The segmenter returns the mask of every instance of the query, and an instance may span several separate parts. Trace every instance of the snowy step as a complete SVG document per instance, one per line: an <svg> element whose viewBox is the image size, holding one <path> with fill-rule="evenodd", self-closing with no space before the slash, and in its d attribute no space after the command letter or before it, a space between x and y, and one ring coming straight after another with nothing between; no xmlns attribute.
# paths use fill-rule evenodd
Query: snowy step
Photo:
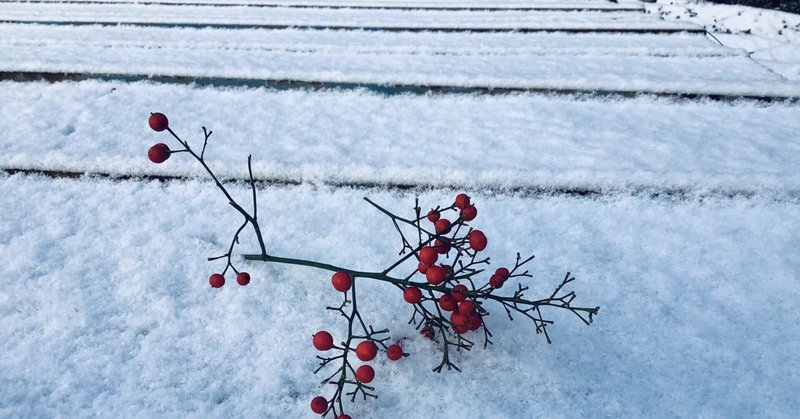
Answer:
<svg viewBox="0 0 800 419"><path fill-rule="evenodd" d="M320 1L286 0L274 0L259 2L236 0L163 0L147 1L123 0L23 0L21 1L8 1L8 3L44 3L67 4L124 4L157 5L213 6L222 7L248 7L271 8L279 7L298 8L333 8L366 9L423 10L480 10L487 11L510 10L532 10L607 11L633 11L640 12L645 10L639 2L616 3L604 0L564 1L558 1L548 0L516 2L510 1L497 2L481 1L416 1L412 0L392 1L371 0L367 1L347 0Z"/></svg>
<svg viewBox="0 0 800 419"><path fill-rule="evenodd" d="M651 15L622 12L583 12L579 13L551 11L502 11L494 12L472 11L414 11L392 10L314 9L280 8L266 9L242 7L174 6L123 5L16 3L0 3L0 22L35 22L53 24L131 24L155 26L221 27L236 28L250 27L273 28L296 27L321 29L325 28L385 30L513 31L571 30L576 31L644 31L659 32L682 31L704 31L699 25L671 22L660 20Z"/></svg>
<svg viewBox="0 0 800 419"><path fill-rule="evenodd" d="M194 144L202 140L202 125L214 131L208 160L225 177L242 178L248 153L252 153L255 177L290 183L308 180L345 184L383 184L488 188L492 189L655 190L799 191L800 174L785 168L800 167L799 104L684 102L651 99L599 100L533 95L487 96L458 95L440 96L385 96L354 92L271 91L264 89L219 89L145 83L90 82L49 84L0 82L0 97L14 106L0 106L0 120L15 122L0 125L0 167L110 173L192 176L199 172L187 159L176 158L157 166L146 159L146 149L156 142L170 142L170 136L150 131L146 121L151 111L168 113L173 130Z"/></svg>
<svg viewBox="0 0 800 419"><path fill-rule="evenodd" d="M0 71L15 79L14 73L58 73L85 74L94 77L110 74L117 78L130 76L134 79L153 76L193 79L211 79L207 84L248 86L281 82L321 83L330 85L433 86L492 89L601 91L715 95L800 97L800 84L788 82L742 55L708 54L699 56L614 54L593 54L591 50L557 51L553 56L546 51L505 55L405 53L377 50L362 53L348 49L267 49L195 48L190 44L152 44L102 42L104 30L96 30L95 41L82 43L38 43L32 46L23 41L4 46L0 52Z"/></svg>

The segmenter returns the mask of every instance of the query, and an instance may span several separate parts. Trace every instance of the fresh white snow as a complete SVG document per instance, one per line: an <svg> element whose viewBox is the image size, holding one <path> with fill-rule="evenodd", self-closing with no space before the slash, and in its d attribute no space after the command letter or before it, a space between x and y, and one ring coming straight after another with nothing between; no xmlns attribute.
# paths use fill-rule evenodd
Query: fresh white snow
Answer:
<svg viewBox="0 0 800 419"><path fill-rule="evenodd" d="M552 346L519 317L510 323L498 306L487 319L496 345L454 356L463 373L432 373L442 353L407 324L411 309L393 287L360 280L358 301L366 321L408 340L406 360L373 362L379 399L345 405L353 418L420 417L464 418L593 417L794 417L799 410L800 366L795 353L800 337L800 136L799 103L540 95L383 95L363 90L279 90L92 80L80 82L0 82L0 168L191 177L167 183L0 175L0 417L267 417L312 418L310 398L333 390L320 387L311 335L323 328L342 338L345 322L324 307L341 303L325 271L235 260L254 277L250 285L210 289L207 278L223 266L205 259L225 252L240 219L198 167L180 154L157 166L146 160L146 148L157 142L176 143L146 127L150 111L166 112L177 133L199 146L203 125L214 131L206 156L222 177L244 178L249 153L256 177L304 182L294 187L260 187L259 214L270 254L312 259L364 270L380 270L394 261L401 244L390 221L360 199L366 195L392 211L410 216L417 195L423 208L449 204L458 191L467 190L480 211L473 225L487 233L493 266L512 264L516 252L534 253L530 296L547 296L567 270L575 274L576 303L602 308L590 328L570 314L550 310ZM214 12L213 22L262 21L274 11L282 21L324 23L432 24L506 25L492 19L510 16L515 24L585 25L616 21L626 27L722 24L732 32L724 47L699 34L397 33L355 31L241 30L0 24L0 71L76 71L358 80L379 83L534 83L561 87L719 90L793 94L800 62L795 35L773 31L784 18L790 27L796 16L724 6L686 5L675 0L675 10L661 2L642 13L469 12L326 11L280 8L0 3L0 20L12 20L41 9L45 18L116 16L159 21ZM437 6L549 5L553 0L445 0ZM590 189L604 192L598 199L513 192L524 190ZM324 5L424 5L418 0L319 0ZM420 184L416 191L331 187L335 183ZM232 194L247 205L251 191L241 184L229 184ZM253 236L246 233L236 255L258 251ZM754 24L749 35L744 20L725 13L739 11ZM596 1L568 1L563 5L598 5ZM682 192L652 199L648 193Z"/></svg>

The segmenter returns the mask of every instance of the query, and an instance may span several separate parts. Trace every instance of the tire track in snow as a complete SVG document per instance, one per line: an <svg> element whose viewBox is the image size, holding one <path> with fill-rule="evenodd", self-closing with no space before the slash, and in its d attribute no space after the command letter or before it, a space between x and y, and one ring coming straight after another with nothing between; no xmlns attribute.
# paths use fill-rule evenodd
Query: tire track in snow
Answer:
<svg viewBox="0 0 800 419"><path fill-rule="evenodd" d="M620 197L631 197L650 200L669 201L691 201L755 199L796 205L800 203L800 189L777 191L749 189L695 189L654 185L632 185L621 188L606 188L587 186L507 185L486 185L475 187L453 184L431 184L333 180L324 180L310 181L288 178L255 178L255 184L260 187L290 187L306 184L337 188L364 190L391 190L401 192L420 192L428 190L459 190L476 191L500 195L511 195L536 199L545 199L553 197L563 197L583 199L612 199ZM163 182L212 181L204 176L196 177L149 174L132 174L101 172L85 172L24 168L2 167L0 173L9 176L17 175L42 177L49 179L69 179L77 181L100 179L118 182ZM243 178L220 178L223 184L246 184L250 180Z"/></svg>

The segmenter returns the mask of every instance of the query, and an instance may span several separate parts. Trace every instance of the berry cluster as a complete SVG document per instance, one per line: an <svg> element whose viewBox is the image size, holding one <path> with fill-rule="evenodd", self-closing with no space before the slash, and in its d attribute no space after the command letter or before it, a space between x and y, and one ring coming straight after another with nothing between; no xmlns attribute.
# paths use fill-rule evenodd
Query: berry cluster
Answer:
<svg viewBox="0 0 800 419"><path fill-rule="evenodd" d="M226 253L208 260L226 259L223 272L212 274L208 281L214 289L224 286L227 269L234 270L239 285L247 285L251 278L247 272L237 270L231 259L242 231L250 225L260 248L260 253L244 255L245 260L306 266L333 272L330 281L333 289L342 295L342 303L326 308L337 313L347 320L347 333L337 344L331 332L321 330L312 336L312 345L318 352L319 365L315 374L329 366L339 367L321 382L336 388L329 397L319 396L312 399L310 405L313 412L345 419L343 399L348 395L353 403L358 395L376 398L375 388L370 385L376 374L374 366L370 364L381 351L392 362L409 355L403 351L403 337L390 344L389 329L374 330L359 312L356 285L360 280L378 280L396 288L404 300L413 307L409 323L415 325L421 336L441 345L441 361L432 371L441 372L444 367L461 371L450 359L450 351L471 350L476 339L470 332L482 332L484 348L491 344L491 334L485 321L490 308L502 307L510 320L516 314L532 320L537 334L541 333L551 342L547 329L554 322L543 316L542 309L549 307L567 310L589 325L600 307L580 307L571 305L576 296L575 291L565 292L564 287L575 279L569 272L550 295L539 299L528 299L525 294L530 288L522 283L533 275L523 268L534 256L523 258L518 252L513 266L489 270L490 258L484 255L489 243L485 234L471 225L479 212L469 196L463 193L457 195L451 204L434 207L424 214L417 200L414 208L415 216L408 218L397 215L366 198L367 202L389 218L401 238L401 248L396 261L381 271L360 271L309 260L283 257L268 254L259 224L255 182L252 173L251 158L248 157L249 182L252 193L252 211L247 210L234 200L206 163L204 155L211 132L203 128L205 138L199 154L171 130L166 115L155 113L150 115L149 124L154 131L168 131L182 147L174 151L161 142L148 149L148 158L155 163L165 162L171 154L185 152L199 162L231 205L244 219L235 232ZM517 286L504 294L499 291L510 281Z"/></svg>

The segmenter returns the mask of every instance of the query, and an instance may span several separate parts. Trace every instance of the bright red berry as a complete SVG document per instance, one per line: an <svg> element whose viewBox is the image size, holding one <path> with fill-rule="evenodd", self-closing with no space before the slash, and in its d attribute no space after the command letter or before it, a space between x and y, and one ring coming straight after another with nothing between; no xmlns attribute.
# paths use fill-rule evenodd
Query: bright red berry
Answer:
<svg viewBox="0 0 800 419"><path fill-rule="evenodd" d="M163 131L169 127L168 118L164 114L156 112L158 113L152 113L148 120L149 126L154 130L158 132Z"/></svg>
<svg viewBox="0 0 800 419"><path fill-rule="evenodd" d="M209 281L210 285L215 288L221 288L225 283L225 279L223 275L217 273L210 275Z"/></svg>
<svg viewBox="0 0 800 419"><path fill-rule="evenodd" d="M350 416L346 414L341 414L335 419L352 419L351 416Z"/></svg>
<svg viewBox="0 0 800 419"><path fill-rule="evenodd" d="M449 220L445 219L441 219L437 221L436 221L434 225L436 233L439 234L445 234L449 232L451 228L451 224Z"/></svg>
<svg viewBox="0 0 800 419"><path fill-rule="evenodd" d="M329 332L325 331L318 331L313 337L313 345L317 350L324 351L331 349L333 346L333 337Z"/></svg>
<svg viewBox="0 0 800 419"><path fill-rule="evenodd" d="M488 241L485 235L479 230L474 230L469 233L468 240L471 248L476 251L482 251L487 247Z"/></svg>
<svg viewBox="0 0 800 419"><path fill-rule="evenodd" d="M322 414L326 412L328 408L328 402L325 398L321 396L317 396L312 400L310 405L313 412L317 414Z"/></svg>
<svg viewBox="0 0 800 419"><path fill-rule="evenodd" d="M500 276L505 280L507 280L510 276L510 272L507 268L503 267L500 268L499 268L495 271L495 275L499 275Z"/></svg>
<svg viewBox="0 0 800 419"><path fill-rule="evenodd" d="M454 203L456 207L463 210L465 208L470 205L470 197L464 193L462 193L457 195L455 199L455 203Z"/></svg>
<svg viewBox="0 0 800 419"><path fill-rule="evenodd" d="M451 294L452 298L457 302L461 302L467 299L468 293L468 289L464 284L460 284L453 287Z"/></svg>
<svg viewBox="0 0 800 419"><path fill-rule="evenodd" d="M440 266L429 266L426 272L426 278L429 283L433 285L438 285L444 282L446 278L446 273L445 269Z"/></svg>
<svg viewBox="0 0 800 419"><path fill-rule="evenodd" d="M423 274L425 274L427 271L428 265L424 264L423 262L419 262L418 265L418 271Z"/></svg>
<svg viewBox="0 0 800 419"><path fill-rule="evenodd" d="M358 358L363 361L369 361L375 358L378 351L377 345L372 341L363 341L357 345L355 352Z"/></svg>
<svg viewBox="0 0 800 419"><path fill-rule="evenodd" d="M442 310L449 311L454 311L457 307L457 303L452 296L448 294L443 294L439 299L439 305Z"/></svg>
<svg viewBox="0 0 800 419"><path fill-rule="evenodd" d="M363 383L367 383L371 382L374 378L375 374L374 370L371 366L367 365L361 365L356 371L356 377L359 382Z"/></svg>
<svg viewBox="0 0 800 419"><path fill-rule="evenodd" d="M396 344L393 344L388 347L386 352L387 358L393 361L399 360L403 355L403 350L400 345Z"/></svg>
<svg viewBox="0 0 800 419"><path fill-rule="evenodd" d="M440 212L436 210L432 209L431 209L427 215L427 218L430 222L434 223L440 219Z"/></svg>
<svg viewBox="0 0 800 419"><path fill-rule="evenodd" d="M420 262L426 265L430 266L436 263L438 257L438 253L435 248L429 247L423 247L419 252L419 258Z"/></svg>
<svg viewBox="0 0 800 419"><path fill-rule="evenodd" d="M480 327L482 323L481 316L476 312L471 313L468 317L470 323L469 330L474 331L480 328Z"/></svg>
<svg viewBox="0 0 800 419"><path fill-rule="evenodd" d="M477 216L477 211L476 207L472 205L469 205L460 211L460 217L465 221L470 221L474 220Z"/></svg>
<svg viewBox="0 0 800 419"><path fill-rule="evenodd" d="M422 293L420 289L416 287L409 287L404 290L403 296L406 302L413 304L416 304L420 302L422 298Z"/></svg>
<svg viewBox="0 0 800 419"><path fill-rule="evenodd" d="M249 273L245 272L239 272L237 275L236 280L239 285L244 286L248 285L250 281L250 277Z"/></svg>
<svg viewBox="0 0 800 419"><path fill-rule="evenodd" d="M447 239L437 239L434 241L433 248L440 254L446 254L450 251L451 247L451 242Z"/></svg>
<svg viewBox="0 0 800 419"><path fill-rule="evenodd" d="M465 332L469 331L470 323L468 316L462 314L458 312L454 312L450 318L451 323L455 331L460 334L467 333Z"/></svg>
<svg viewBox="0 0 800 419"><path fill-rule="evenodd" d="M465 300L459 304L458 311L459 313L464 315L467 316L471 314L475 309L474 303L470 300Z"/></svg>
<svg viewBox="0 0 800 419"><path fill-rule="evenodd" d="M170 156L171 152L169 148L166 144L162 143L158 143L149 148L148 153L148 157L151 162L159 164L167 160Z"/></svg>
<svg viewBox="0 0 800 419"><path fill-rule="evenodd" d="M343 271L338 271L332 276L331 281L332 285L337 291L344 292L348 291L352 285L352 278L347 272Z"/></svg>
<svg viewBox="0 0 800 419"><path fill-rule="evenodd" d="M504 278L499 275L495 274L490 277L489 284L492 288L498 289L502 287L504 283Z"/></svg>

